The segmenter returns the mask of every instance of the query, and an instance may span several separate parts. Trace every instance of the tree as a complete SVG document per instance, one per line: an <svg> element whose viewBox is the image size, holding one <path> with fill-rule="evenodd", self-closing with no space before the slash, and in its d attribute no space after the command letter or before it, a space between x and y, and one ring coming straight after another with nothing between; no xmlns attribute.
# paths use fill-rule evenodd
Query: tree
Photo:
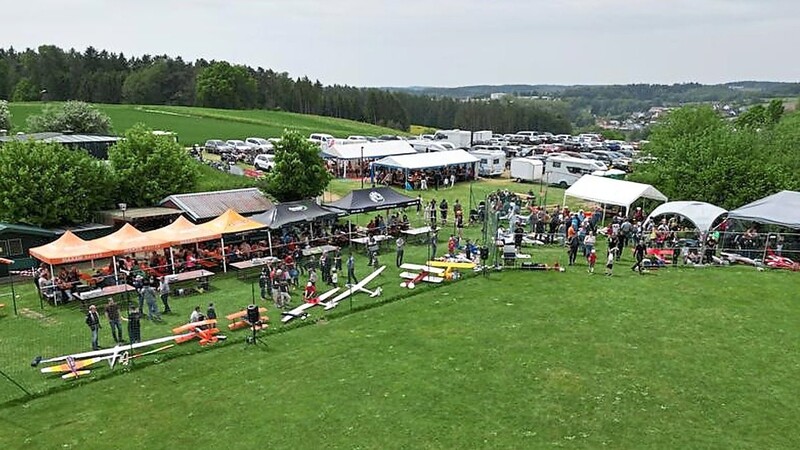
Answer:
<svg viewBox="0 0 800 450"><path fill-rule="evenodd" d="M4 100L0 100L0 130L4 130L8 131L11 130L12 125L11 118L12 120L12 115L8 107L8 102Z"/></svg>
<svg viewBox="0 0 800 450"><path fill-rule="evenodd" d="M296 131L287 131L275 147L275 167L265 180L265 190L280 201L291 201L305 199L320 195L325 189L332 178L319 154L319 147L315 144L310 142Z"/></svg>
<svg viewBox="0 0 800 450"><path fill-rule="evenodd" d="M155 136L150 129L141 124L138 124L125 133L125 139L112 146L109 150L109 159L116 187L116 200L134 206L152 206L168 195L185 192L191 189L197 180L199 172L194 162L186 151L178 143L166 136Z"/></svg>
<svg viewBox="0 0 800 450"><path fill-rule="evenodd" d="M34 101L40 100L41 94L39 88L28 79L26 78L21 78L16 84L12 96L12 100L17 102Z"/></svg>
<svg viewBox="0 0 800 450"><path fill-rule="evenodd" d="M256 105L257 87L255 79L250 75L244 66L233 66L226 62L215 62L199 72L196 82L196 99L198 104L202 106L233 109L240 108L249 108Z"/></svg>
<svg viewBox="0 0 800 450"><path fill-rule="evenodd" d="M657 163L640 165L631 176L632 180L652 184L672 199L705 201L729 209L735 208L783 189L791 189L799 185L800 175L797 170L800 155L797 146L800 136L794 129L797 121L790 125L781 123L772 130L759 130L751 127L733 126L720 117L709 107L684 107L671 113L664 122L654 127L645 151L658 159Z"/></svg>
<svg viewBox="0 0 800 450"><path fill-rule="evenodd" d="M11 141L0 147L0 220L44 227L78 223L88 220L95 211L110 204L110 181L109 171L106 164L89 156L86 152L69 148L59 144L30 141Z"/></svg>
<svg viewBox="0 0 800 450"><path fill-rule="evenodd" d="M79 101L69 101L59 105L47 105L39 115L32 115L27 120L29 132L62 132L67 130L77 133L102 134L109 134L112 129L111 120L107 115L90 104Z"/></svg>

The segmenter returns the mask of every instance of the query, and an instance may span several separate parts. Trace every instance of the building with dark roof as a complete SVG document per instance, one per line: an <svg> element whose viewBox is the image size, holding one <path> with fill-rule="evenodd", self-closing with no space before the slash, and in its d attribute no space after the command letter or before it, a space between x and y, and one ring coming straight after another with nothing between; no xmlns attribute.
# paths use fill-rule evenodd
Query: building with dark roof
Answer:
<svg viewBox="0 0 800 450"><path fill-rule="evenodd" d="M108 149L122 138L114 136L110 136L83 134L70 134L51 132L44 132L42 133L20 134L9 136L0 136L0 144L6 142L32 140L37 141L58 143L73 148L77 148L85 150L92 156L99 159L108 159Z"/></svg>
<svg viewBox="0 0 800 450"><path fill-rule="evenodd" d="M249 215L261 213L273 208L273 203L258 188L246 188L240 189L171 195L160 202L160 206L178 209L184 212L188 218L195 222L204 222L219 216L227 210L232 209L241 215Z"/></svg>

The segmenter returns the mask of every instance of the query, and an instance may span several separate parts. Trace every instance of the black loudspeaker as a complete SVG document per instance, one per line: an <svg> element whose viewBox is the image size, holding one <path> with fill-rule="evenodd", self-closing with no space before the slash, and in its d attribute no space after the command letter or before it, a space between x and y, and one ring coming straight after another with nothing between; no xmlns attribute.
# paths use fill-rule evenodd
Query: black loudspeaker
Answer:
<svg viewBox="0 0 800 450"><path fill-rule="evenodd" d="M260 316L258 307L255 305L249 305L247 308L247 320L250 324L254 324L259 321L260 321Z"/></svg>
<svg viewBox="0 0 800 450"><path fill-rule="evenodd" d="M483 245L480 249L480 258L481 260L485 260L488 259L489 255L489 251L488 247L484 246Z"/></svg>

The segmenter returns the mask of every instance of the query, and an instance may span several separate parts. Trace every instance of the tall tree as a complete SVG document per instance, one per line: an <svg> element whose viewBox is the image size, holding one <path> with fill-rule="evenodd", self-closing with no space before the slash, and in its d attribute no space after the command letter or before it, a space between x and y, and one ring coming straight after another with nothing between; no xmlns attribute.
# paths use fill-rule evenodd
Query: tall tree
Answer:
<svg viewBox="0 0 800 450"><path fill-rule="evenodd" d="M244 66L233 66L226 62L215 62L198 73L196 84L196 98L199 105L204 106L222 108L249 108L255 105L257 89L255 81Z"/></svg>
<svg viewBox="0 0 800 450"><path fill-rule="evenodd" d="M76 150L57 144L32 141L15 141L4 144L0 149L0 220L23 223L44 227L78 223L90 219L93 212L110 204L110 178L107 164L91 157L84 151Z"/></svg>
<svg viewBox="0 0 800 450"><path fill-rule="evenodd" d="M176 142L168 137L154 135L152 131L141 123L126 131L124 140L120 141L109 149L109 161L113 172L116 189L116 199L133 206L152 206L165 197L190 190L197 180L199 174L196 164L185 150Z"/></svg>
<svg viewBox="0 0 800 450"><path fill-rule="evenodd" d="M68 130L76 133L107 134L111 132L112 126L110 118L103 112L91 105L80 101L69 101L62 104L45 106L41 114L29 116L27 120L28 130L32 132L62 132Z"/></svg>
<svg viewBox="0 0 800 450"><path fill-rule="evenodd" d="M9 131L12 127L12 115L8 107L8 102L4 100L0 100L0 130L4 130Z"/></svg>
<svg viewBox="0 0 800 450"><path fill-rule="evenodd" d="M275 167L265 180L265 190L280 201L289 201L305 199L320 195L326 188L332 177L326 169L323 161L319 154L319 148L317 144L310 142L296 131L287 131L275 146Z"/></svg>

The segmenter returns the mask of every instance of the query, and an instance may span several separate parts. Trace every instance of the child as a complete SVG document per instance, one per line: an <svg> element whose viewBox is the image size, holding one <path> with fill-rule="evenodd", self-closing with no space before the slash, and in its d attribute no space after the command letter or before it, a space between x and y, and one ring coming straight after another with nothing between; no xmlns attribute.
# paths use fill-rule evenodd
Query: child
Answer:
<svg viewBox="0 0 800 450"><path fill-rule="evenodd" d="M334 287L338 287L338 272L335 267L331 272L330 277L330 282Z"/></svg>
<svg viewBox="0 0 800 450"><path fill-rule="evenodd" d="M217 316L215 308L213 303L209 303L206 316L209 320L213 319L217 319Z"/></svg>
<svg viewBox="0 0 800 450"><path fill-rule="evenodd" d="M597 258L596 250L593 248L590 252L588 257L587 257L589 265L588 273L593 274Z"/></svg>
<svg viewBox="0 0 800 450"><path fill-rule="evenodd" d="M618 251L618 247L613 247L609 249L608 253L608 257L606 267L606 275L608 276L612 276L613 274L613 266L614 260Z"/></svg>

